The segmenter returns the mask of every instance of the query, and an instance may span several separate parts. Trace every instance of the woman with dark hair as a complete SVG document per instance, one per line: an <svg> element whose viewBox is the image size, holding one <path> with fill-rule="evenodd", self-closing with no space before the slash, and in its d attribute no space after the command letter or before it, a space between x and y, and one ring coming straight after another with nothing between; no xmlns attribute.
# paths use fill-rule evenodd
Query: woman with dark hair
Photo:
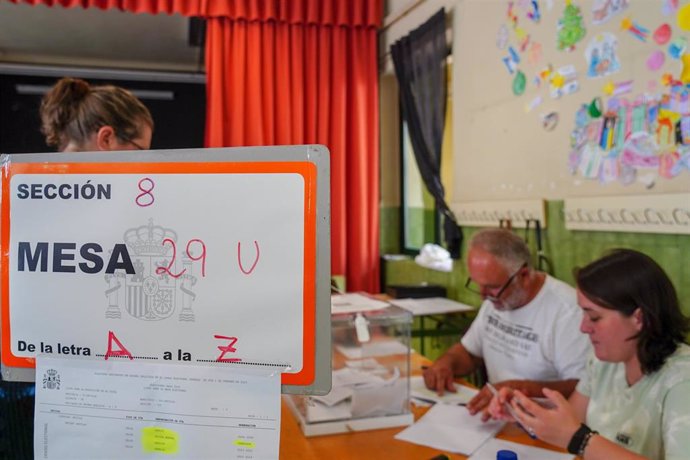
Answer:
<svg viewBox="0 0 690 460"><path fill-rule="evenodd" d="M505 410L504 404L510 404L519 423L533 431L543 440L561 447L588 460L603 459L686 459L690 457L690 347L685 342L690 325L681 312L677 295L670 280L661 267L648 256L634 250L620 249L576 271L578 302L584 313L580 329L591 338L595 355L588 363L587 371L567 402L560 393L544 389L544 394L556 407L544 408L518 391L503 388L491 403L490 412L494 418L513 419Z"/></svg>
<svg viewBox="0 0 690 460"><path fill-rule="evenodd" d="M45 136L47 145L54 146L60 151L81 151L146 150L150 148L153 126L153 120L147 107L132 93L122 88L110 85L92 86L84 80L66 77L59 80L42 99L40 113L42 125L41 130Z"/></svg>

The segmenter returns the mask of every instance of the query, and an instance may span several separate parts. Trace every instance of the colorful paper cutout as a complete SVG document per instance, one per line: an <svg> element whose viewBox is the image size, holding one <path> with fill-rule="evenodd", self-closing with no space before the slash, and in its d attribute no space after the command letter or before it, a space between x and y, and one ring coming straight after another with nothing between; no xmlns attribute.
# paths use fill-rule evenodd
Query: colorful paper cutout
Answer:
<svg viewBox="0 0 690 460"><path fill-rule="evenodd" d="M555 129L558 124L559 120L559 116L557 112L551 112L547 114L542 114L541 119L542 117L542 127L547 131L551 131Z"/></svg>
<svg viewBox="0 0 690 460"><path fill-rule="evenodd" d="M496 39L496 45L498 49L505 49L508 43L509 36L509 32L507 26L503 23L499 28Z"/></svg>
<svg viewBox="0 0 690 460"><path fill-rule="evenodd" d="M618 0L614 1L608 0L595 0L591 8L592 14L592 24L596 25L604 23L611 19L614 16L624 10L629 6L629 0Z"/></svg>
<svg viewBox="0 0 690 460"><path fill-rule="evenodd" d="M616 36L610 33L601 33L594 37L589 43L585 51L585 58L587 62L587 77L594 78L604 76L617 72L620 68L620 63L616 54L617 46L617 40Z"/></svg>
<svg viewBox="0 0 690 460"><path fill-rule="evenodd" d="M568 65L561 67L551 74L550 81L550 94L552 98L559 98L564 95L573 93L579 90L579 83L577 80L577 74L574 65Z"/></svg>
<svg viewBox="0 0 690 460"><path fill-rule="evenodd" d="M527 17L536 23L539 23L541 16L539 8L539 5L537 0L531 0L530 4L531 10L527 12Z"/></svg>
<svg viewBox="0 0 690 460"><path fill-rule="evenodd" d="M679 9L677 15L677 24L679 28L686 31L690 31L690 2Z"/></svg>
<svg viewBox="0 0 690 460"><path fill-rule="evenodd" d="M566 0L566 6L563 13L563 16L559 19L557 29L557 49L572 51L577 43L584 38L586 32L580 8L572 4L572 0Z"/></svg>
<svg viewBox="0 0 690 460"><path fill-rule="evenodd" d="M681 71L680 77L680 81L684 84L690 84L690 54L686 52L681 58L682 65L683 67Z"/></svg>
<svg viewBox="0 0 690 460"><path fill-rule="evenodd" d="M674 14L678 9L679 5L679 0L664 0L664 4L662 7L662 14L666 15L666 16Z"/></svg>
<svg viewBox="0 0 690 460"><path fill-rule="evenodd" d="M653 40L659 45L663 45L667 43L670 39L672 32L670 25L666 23L664 23L657 28L653 34Z"/></svg>
<svg viewBox="0 0 690 460"><path fill-rule="evenodd" d="M665 55L663 51L657 50L651 53L646 62L647 68L651 71L656 71L660 69L663 65L665 61Z"/></svg>
<svg viewBox="0 0 690 460"><path fill-rule="evenodd" d="M506 66L510 74L514 74L517 69L517 65L520 61L520 56L511 45L508 49L509 54L502 59L503 62Z"/></svg>
<svg viewBox="0 0 690 460"><path fill-rule="evenodd" d="M615 82L610 81L604 86L603 91L607 96L619 96L628 93L632 91L634 80L628 80L628 81L613 83Z"/></svg>
<svg viewBox="0 0 690 460"><path fill-rule="evenodd" d="M661 155L660 159L659 168L659 175L665 178L670 179L676 176L680 173L680 168L675 168L676 163L681 159L680 154L675 151L673 152L665 153Z"/></svg>
<svg viewBox="0 0 690 460"><path fill-rule="evenodd" d="M534 66L540 62L542 58L542 44L533 41L530 46L527 55L527 61L529 64Z"/></svg>
<svg viewBox="0 0 690 460"><path fill-rule="evenodd" d="M512 86L512 90L515 95L518 96L524 93L526 85L526 79L525 75L522 71L518 70L513 80Z"/></svg>
<svg viewBox="0 0 690 460"><path fill-rule="evenodd" d="M601 98L597 97L592 100L588 107L588 113L590 117L595 119L600 117L602 114L602 102Z"/></svg>
<svg viewBox="0 0 690 460"><path fill-rule="evenodd" d="M529 103L525 105L525 112L527 113L531 112L534 108L538 107L543 101L543 100L542 96L536 96L536 97L532 99Z"/></svg>
<svg viewBox="0 0 690 460"><path fill-rule="evenodd" d="M648 29L633 21L628 17L627 17L621 21L621 29L626 30L636 38L642 42L646 42L649 31Z"/></svg>
<svg viewBox="0 0 690 460"><path fill-rule="evenodd" d="M687 47L687 38L683 36L675 38L669 45L668 50L669 56L675 59L679 59L684 54Z"/></svg>

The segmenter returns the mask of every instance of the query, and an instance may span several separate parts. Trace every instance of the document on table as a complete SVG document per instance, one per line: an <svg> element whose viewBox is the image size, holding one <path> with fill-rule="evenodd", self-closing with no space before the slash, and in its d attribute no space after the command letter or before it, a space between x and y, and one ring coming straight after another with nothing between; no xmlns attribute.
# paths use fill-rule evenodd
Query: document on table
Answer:
<svg viewBox="0 0 690 460"><path fill-rule="evenodd" d="M280 369L237 364L200 366L109 360L67 359L41 354L36 360L36 391L34 445L36 459L122 459L172 457L179 459L277 459L279 454L280 430Z"/></svg>
<svg viewBox="0 0 690 460"><path fill-rule="evenodd" d="M414 316L451 313L473 311L477 308L447 298L439 297L432 298L417 298L395 299L391 299L390 303L410 311Z"/></svg>
<svg viewBox="0 0 690 460"><path fill-rule="evenodd" d="M543 460L573 460L575 457L571 454L558 452L541 448L511 442L494 438L489 440L478 449L468 460L496 460L496 453L500 450L509 450L515 452L518 459Z"/></svg>
<svg viewBox="0 0 690 460"><path fill-rule="evenodd" d="M498 421L482 422L480 413L472 417L464 406L459 406L440 404L436 404L417 422L396 435L395 439L406 441L450 452L470 455L503 427L504 422Z"/></svg>
<svg viewBox="0 0 690 460"><path fill-rule="evenodd" d="M446 391L443 396L439 396L435 391L427 389L422 376L410 376L410 396L425 402L438 403L454 405L465 405L480 391L461 384L454 384L456 393Z"/></svg>
<svg viewBox="0 0 690 460"><path fill-rule="evenodd" d="M331 296L331 313L336 314L355 313L382 309L391 305L387 302L379 300L362 294L354 293L349 293L345 294L337 294Z"/></svg>

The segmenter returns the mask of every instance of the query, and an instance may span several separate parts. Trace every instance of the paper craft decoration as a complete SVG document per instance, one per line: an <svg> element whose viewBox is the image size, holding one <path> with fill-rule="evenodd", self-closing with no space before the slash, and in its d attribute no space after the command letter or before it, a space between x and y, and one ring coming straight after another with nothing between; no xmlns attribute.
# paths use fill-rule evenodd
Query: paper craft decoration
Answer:
<svg viewBox="0 0 690 460"><path fill-rule="evenodd" d="M679 59L684 54L687 47L687 38L682 36L676 38L669 43L668 52L669 56L675 59Z"/></svg>
<svg viewBox="0 0 690 460"><path fill-rule="evenodd" d="M617 96L625 94L631 92L633 87L633 80L626 81L613 83L615 82L610 81L604 86L603 91L607 96Z"/></svg>
<svg viewBox="0 0 690 460"><path fill-rule="evenodd" d="M525 112L528 113L538 106L543 102L542 96L537 96L531 100L525 107Z"/></svg>
<svg viewBox="0 0 690 460"><path fill-rule="evenodd" d="M527 13L526 16L534 22L539 23L541 16L539 8L539 4L537 0L530 0L528 8L529 8Z"/></svg>
<svg viewBox="0 0 690 460"><path fill-rule="evenodd" d="M660 69L663 65L665 61L665 54L660 50L656 50L651 53L646 62L647 68L651 71L656 71Z"/></svg>
<svg viewBox="0 0 690 460"><path fill-rule="evenodd" d="M659 45L663 45L667 43L670 39L672 32L670 25L666 23L664 23L657 28L653 34L653 40Z"/></svg>
<svg viewBox="0 0 690 460"><path fill-rule="evenodd" d="M510 74L514 74L517 69L517 65L520 61L520 56L511 45L508 49L509 53L507 57L506 55L502 60L506 66Z"/></svg>
<svg viewBox="0 0 690 460"><path fill-rule="evenodd" d="M616 54L617 46L617 40L614 34L608 33L601 33L594 37L589 43L585 51L585 58L587 62L587 77L594 78L604 76L617 72L620 68L620 63Z"/></svg>
<svg viewBox="0 0 690 460"><path fill-rule="evenodd" d="M513 80L512 86L512 90L515 95L518 96L524 93L526 85L526 79L525 75L522 71L518 70Z"/></svg>
<svg viewBox="0 0 690 460"><path fill-rule="evenodd" d="M648 29L633 21L629 18L626 18L621 21L621 29L626 30L636 38L642 42L646 42L649 31Z"/></svg>
<svg viewBox="0 0 690 460"><path fill-rule="evenodd" d="M629 0L619 0L615 1L607 0L595 0L592 6L592 24L595 25L602 24L608 21L614 16L624 10L629 6Z"/></svg>
<svg viewBox="0 0 690 460"><path fill-rule="evenodd" d="M508 36L508 30L505 24L502 24L499 29L497 33L496 41L496 45L498 49L505 49L507 45L509 37Z"/></svg>
<svg viewBox="0 0 690 460"><path fill-rule="evenodd" d="M551 131L555 129L558 124L559 117L557 112L550 112L550 113L542 115L542 127L547 131Z"/></svg>
<svg viewBox="0 0 690 460"><path fill-rule="evenodd" d="M533 41L530 46L527 55L527 60L529 64L534 66L540 62L542 57L542 44Z"/></svg>
<svg viewBox="0 0 690 460"><path fill-rule="evenodd" d="M648 187L653 187L658 177L672 179L688 168L690 160L690 93L686 85L668 75L666 85L668 89L665 94L655 95L647 94L631 102L619 97L610 97L605 111L596 97L590 104L582 104L575 115L575 127L570 135L571 150L568 155L568 170L574 174L579 174L588 179L598 179L600 183L606 184L617 180L624 185L639 182ZM607 94L632 86L632 80L615 84L610 81L604 89Z"/></svg>
<svg viewBox="0 0 690 460"><path fill-rule="evenodd" d="M682 7L678 10L677 19L677 24L679 28L685 31L690 31L690 2Z"/></svg>
<svg viewBox="0 0 690 460"><path fill-rule="evenodd" d="M664 4L662 7L662 14L666 15L666 16L674 14L678 9L679 5L679 0L664 0Z"/></svg>
<svg viewBox="0 0 690 460"><path fill-rule="evenodd" d="M574 65L567 65L560 68L553 72L550 79L550 93L551 97L557 99L564 95L571 94L579 90L579 84L577 80L577 74Z"/></svg>
<svg viewBox="0 0 690 460"><path fill-rule="evenodd" d="M683 67L680 76L680 81L684 84L690 84L690 53L685 53L681 58L682 63Z"/></svg>
<svg viewBox="0 0 690 460"><path fill-rule="evenodd" d="M584 38L586 32L580 8L572 4L572 0L566 0L566 6L564 10L562 18L558 20L557 33L557 49L572 51L577 43Z"/></svg>

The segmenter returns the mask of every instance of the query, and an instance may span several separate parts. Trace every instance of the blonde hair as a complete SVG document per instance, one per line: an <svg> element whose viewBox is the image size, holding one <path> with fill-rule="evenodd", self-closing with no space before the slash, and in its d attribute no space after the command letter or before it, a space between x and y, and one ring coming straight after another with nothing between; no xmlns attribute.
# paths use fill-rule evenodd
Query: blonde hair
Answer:
<svg viewBox="0 0 690 460"><path fill-rule="evenodd" d="M63 151L70 142L81 146L104 125L112 127L118 139L125 142L140 137L142 125L146 124L153 129L153 120L147 107L132 93L122 88L112 85L92 86L84 80L73 78L61 78L42 99L40 113L42 125L41 130L45 137L47 145L56 147Z"/></svg>

